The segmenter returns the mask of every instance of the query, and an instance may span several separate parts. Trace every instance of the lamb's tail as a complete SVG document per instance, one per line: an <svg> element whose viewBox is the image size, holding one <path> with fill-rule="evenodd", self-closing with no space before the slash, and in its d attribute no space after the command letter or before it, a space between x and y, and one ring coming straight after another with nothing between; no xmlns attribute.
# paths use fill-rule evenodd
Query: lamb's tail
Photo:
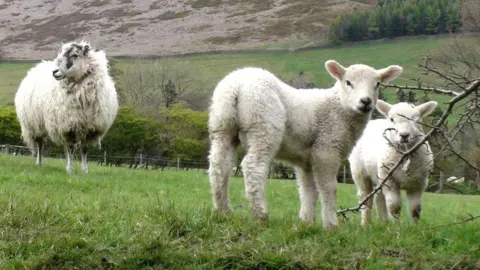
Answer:
<svg viewBox="0 0 480 270"><path fill-rule="evenodd" d="M219 133L235 135L236 131L238 117L237 104L238 90L239 86L233 85L227 81L224 80L219 83L214 91L212 98L210 107L209 114L208 128L210 133Z"/></svg>

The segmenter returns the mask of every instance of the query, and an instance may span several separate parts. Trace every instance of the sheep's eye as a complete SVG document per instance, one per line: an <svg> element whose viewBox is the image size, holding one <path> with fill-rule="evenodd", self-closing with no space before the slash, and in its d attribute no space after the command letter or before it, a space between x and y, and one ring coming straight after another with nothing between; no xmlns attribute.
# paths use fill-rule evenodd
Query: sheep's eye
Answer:
<svg viewBox="0 0 480 270"><path fill-rule="evenodd" d="M353 87L350 81L348 80L346 80L347 87L348 86L349 86L353 88Z"/></svg>
<svg viewBox="0 0 480 270"><path fill-rule="evenodd" d="M70 56L74 59L77 59L78 58L78 54L74 54Z"/></svg>
<svg viewBox="0 0 480 270"><path fill-rule="evenodd" d="M390 118L390 120L393 124L394 121L393 118Z"/></svg>

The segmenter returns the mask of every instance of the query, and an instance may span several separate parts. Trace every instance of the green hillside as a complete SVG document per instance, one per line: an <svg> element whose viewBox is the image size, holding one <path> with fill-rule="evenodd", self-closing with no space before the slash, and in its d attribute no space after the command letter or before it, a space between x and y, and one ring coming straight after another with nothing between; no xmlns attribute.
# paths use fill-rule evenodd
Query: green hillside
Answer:
<svg viewBox="0 0 480 270"><path fill-rule="evenodd" d="M179 58L175 61L186 62L196 69L198 75L207 80L205 91L211 92L219 80L228 73L237 68L247 66L256 66L265 68L280 76L288 76L303 71L314 82L317 87L329 87L333 82L324 67L325 60L335 59L345 66L356 63L362 63L374 66L376 68L382 68L392 64L397 64L404 67L404 71L400 79L396 79L395 83L402 84L412 83L408 80L420 76L420 71L416 65L421 62L422 55L430 52L447 43L449 38L430 38L377 42L370 44L366 44L288 53L267 53L207 55ZM29 63L0 63L0 104L6 104L13 101L14 94L20 82L27 71L33 64ZM119 67L124 69L131 64L131 60L121 60ZM430 77L424 80L430 83L442 83L434 78ZM394 102L391 90L387 95L388 100ZM440 96L439 101L446 100Z"/></svg>

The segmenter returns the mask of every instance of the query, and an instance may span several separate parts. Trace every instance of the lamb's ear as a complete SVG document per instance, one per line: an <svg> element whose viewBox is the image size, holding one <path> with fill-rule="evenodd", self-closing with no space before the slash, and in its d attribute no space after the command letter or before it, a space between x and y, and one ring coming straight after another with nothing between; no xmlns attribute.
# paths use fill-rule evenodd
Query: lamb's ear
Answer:
<svg viewBox="0 0 480 270"><path fill-rule="evenodd" d="M396 78L402 73L403 69L403 68L397 65L392 65L388 67L383 69L377 70L377 71L380 75L382 83L383 82L387 82L391 81Z"/></svg>
<svg viewBox="0 0 480 270"><path fill-rule="evenodd" d="M392 107L393 106L384 101L379 99L380 100L377 100L376 106L377 110L381 113L386 117L388 117L388 114L390 110Z"/></svg>
<svg viewBox="0 0 480 270"><path fill-rule="evenodd" d="M434 111L438 104L436 101L429 101L417 106L416 107L416 108L419 112L421 117L424 117L428 115Z"/></svg>
<svg viewBox="0 0 480 270"><path fill-rule="evenodd" d="M325 62L325 67L332 77L338 80L342 80L346 70L344 67L334 60L329 60Z"/></svg>
<svg viewBox="0 0 480 270"><path fill-rule="evenodd" d="M90 50L91 48L92 47L88 44L87 44L83 46L82 51L83 55L86 56Z"/></svg>

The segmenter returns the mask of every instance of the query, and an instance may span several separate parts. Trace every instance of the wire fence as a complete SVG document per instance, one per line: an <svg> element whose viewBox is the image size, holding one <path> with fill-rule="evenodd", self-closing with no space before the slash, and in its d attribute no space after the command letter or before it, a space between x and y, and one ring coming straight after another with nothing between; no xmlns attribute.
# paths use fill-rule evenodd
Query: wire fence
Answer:
<svg viewBox="0 0 480 270"><path fill-rule="evenodd" d="M111 154L104 151L102 155L89 155L88 158L89 163L96 163L101 166L119 167L133 169L156 170L186 170L184 171L192 170L203 171L206 175L209 165L208 160L195 160L178 157L173 158L151 155L145 155L141 153L133 155ZM480 176L478 172L476 174L446 177L442 172L430 174L430 180L431 184L426 188L427 192L442 192L445 188L452 192L466 194L471 194L480 192ZM279 163L273 163L270 168L268 178L271 179L296 180L295 172L291 167L283 165ZM28 147L22 146L4 144L0 146L0 152L5 154L27 156L35 156L37 152L31 151ZM337 181L341 183L354 184L348 165L341 167L337 175ZM45 151L42 156L57 159L65 159L65 154ZM243 177L240 165L233 167L232 176ZM74 159L80 159L77 155Z"/></svg>

